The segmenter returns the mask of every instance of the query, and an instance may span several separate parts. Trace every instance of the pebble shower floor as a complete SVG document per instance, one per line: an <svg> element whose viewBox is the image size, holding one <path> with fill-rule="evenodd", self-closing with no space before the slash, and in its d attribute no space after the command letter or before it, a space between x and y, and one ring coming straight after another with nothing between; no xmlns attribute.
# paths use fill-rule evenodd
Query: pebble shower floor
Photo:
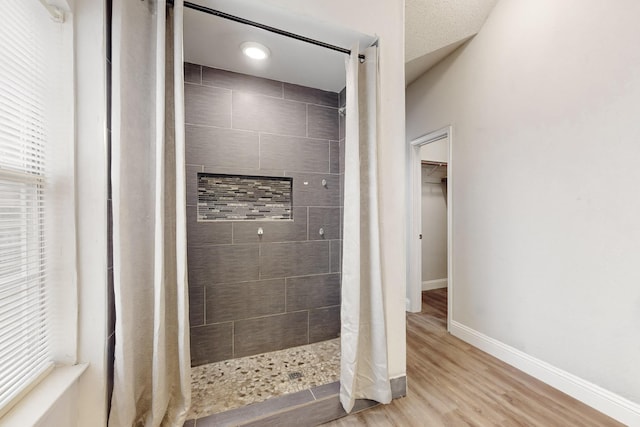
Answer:
<svg viewBox="0 0 640 427"><path fill-rule="evenodd" d="M340 369L340 338L252 356L217 362L192 368L192 406L187 419L199 418L237 408L287 394L338 381Z"/></svg>

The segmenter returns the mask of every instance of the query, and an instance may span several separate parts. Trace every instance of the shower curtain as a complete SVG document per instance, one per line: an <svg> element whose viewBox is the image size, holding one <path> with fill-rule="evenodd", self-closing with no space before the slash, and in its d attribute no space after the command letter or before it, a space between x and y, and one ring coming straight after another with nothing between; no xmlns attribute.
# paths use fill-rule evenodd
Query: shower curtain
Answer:
<svg viewBox="0 0 640 427"><path fill-rule="evenodd" d="M388 373L386 329L384 312L381 268L378 205L377 149L378 143L377 121L378 67L377 47L370 47L365 52L366 62L359 64L357 44L347 62L345 160L344 187L344 228L343 239L341 329L341 352L340 399L345 411L350 412L357 398L365 398L388 404L392 398Z"/></svg>
<svg viewBox="0 0 640 427"><path fill-rule="evenodd" d="M166 0L113 0L112 158L114 287L116 308L114 383L109 421L110 427L153 426L182 426L190 403L190 368L186 257L186 217L184 154L184 117L182 39L183 1L175 0L173 9L166 9Z"/></svg>

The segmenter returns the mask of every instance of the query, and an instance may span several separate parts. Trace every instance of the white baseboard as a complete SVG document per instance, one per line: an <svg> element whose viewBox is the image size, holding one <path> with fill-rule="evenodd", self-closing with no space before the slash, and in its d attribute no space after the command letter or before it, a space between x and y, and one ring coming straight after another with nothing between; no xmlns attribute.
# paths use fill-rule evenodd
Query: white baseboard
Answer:
<svg viewBox="0 0 640 427"><path fill-rule="evenodd" d="M422 291L425 291L437 289L444 288L448 286L448 279L446 278L442 278L444 279L440 279L425 281L422 282Z"/></svg>
<svg viewBox="0 0 640 427"><path fill-rule="evenodd" d="M534 377L543 382L565 393L626 425L636 427L640 426L640 405L576 376L529 355L457 322L452 321L450 327L451 334Z"/></svg>

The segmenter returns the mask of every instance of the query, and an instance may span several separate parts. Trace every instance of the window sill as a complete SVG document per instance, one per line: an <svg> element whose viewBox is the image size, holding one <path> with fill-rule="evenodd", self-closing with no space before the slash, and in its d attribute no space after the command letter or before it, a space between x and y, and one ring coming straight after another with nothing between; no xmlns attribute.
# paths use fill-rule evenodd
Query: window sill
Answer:
<svg viewBox="0 0 640 427"><path fill-rule="evenodd" d="M88 366L88 364L79 364L71 366L63 366L55 367L52 372L41 381L6 414L0 420L0 426L32 426L37 424L49 411L63 395L82 374Z"/></svg>

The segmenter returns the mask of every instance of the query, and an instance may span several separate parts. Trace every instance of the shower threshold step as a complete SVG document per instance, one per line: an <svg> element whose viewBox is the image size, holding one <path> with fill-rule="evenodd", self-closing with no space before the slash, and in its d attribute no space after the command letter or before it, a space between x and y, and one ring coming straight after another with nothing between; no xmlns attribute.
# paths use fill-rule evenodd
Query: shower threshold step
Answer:
<svg viewBox="0 0 640 427"><path fill-rule="evenodd" d="M340 383L337 381L332 383L314 387L309 389L251 404L244 407L233 409L193 420L188 420L183 427L216 427L239 426L245 427L254 426L314 426L334 420L347 415L341 405L339 398ZM371 400L357 400L352 413L366 409L379 404Z"/></svg>

